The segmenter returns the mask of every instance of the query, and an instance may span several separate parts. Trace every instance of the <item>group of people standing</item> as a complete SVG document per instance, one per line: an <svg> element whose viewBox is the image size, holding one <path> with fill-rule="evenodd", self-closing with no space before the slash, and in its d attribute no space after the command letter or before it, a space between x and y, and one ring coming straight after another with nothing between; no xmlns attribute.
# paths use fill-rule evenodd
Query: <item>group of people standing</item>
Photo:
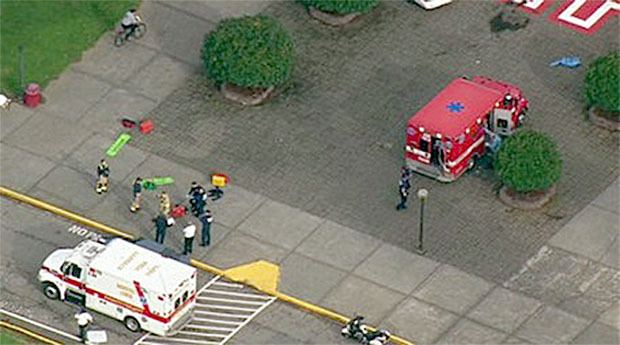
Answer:
<svg viewBox="0 0 620 345"><path fill-rule="evenodd" d="M210 245L211 241L211 225L213 222L213 216L211 211L207 207L207 199L217 200L223 197L224 191L217 186L207 191L195 181L193 181L187 196L190 208L186 207L183 202L176 204L172 208L171 199L167 192L163 191L158 194L159 204L159 214L152 220L155 224L156 236L155 235L156 242L163 244L166 236L167 228L179 223L183 225L184 244L183 255L191 255L197 228L193 222L185 218L190 211L202 225L200 246L206 247ZM109 167L106 161L102 159L97 168L98 179L96 185L96 193L101 194L107 192L108 188L110 171ZM144 181L141 177L137 177L134 181L132 185L133 200L130 206L130 211L135 214L141 209L142 195L145 185Z"/></svg>
<svg viewBox="0 0 620 345"><path fill-rule="evenodd" d="M159 213L153 220L156 230L156 241L163 244L166 234L167 228L179 223L183 224L184 245L183 254L190 255L193 250L193 244L197 229L195 224L189 220L184 220L190 211L202 225L200 246L209 246L211 242L211 225L213 221L212 211L206 208L208 198L213 193L208 193L204 188L194 181L187 196L190 206L189 210L183 203L176 204L172 208L169 195L163 190L159 195ZM135 199L139 199L139 193L141 192L137 186L134 190L138 190L137 195L134 195Z"/></svg>

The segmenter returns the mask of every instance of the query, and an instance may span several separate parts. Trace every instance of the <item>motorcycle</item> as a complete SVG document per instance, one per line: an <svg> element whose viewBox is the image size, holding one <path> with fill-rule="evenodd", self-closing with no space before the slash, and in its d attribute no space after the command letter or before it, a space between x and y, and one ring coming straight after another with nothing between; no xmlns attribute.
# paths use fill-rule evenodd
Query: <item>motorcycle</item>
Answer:
<svg viewBox="0 0 620 345"><path fill-rule="evenodd" d="M363 324L364 316L357 316L352 319L342 328L341 332L341 336L350 338L355 339L360 343L364 337L364 334L368 332L363 328L367 327Z"/></svg>
<svg viewBox="0 0 620 345"><path fill-rule="evenodd" d="M137 21L137 26L131 34L130 36L126 36L125 30L120 24L116 30L116 35L114 41L114 46L118 47L122 46L130 37L134 38L139 39L144 36L147 30L146 25L143 21L140 16L136 15L135 17Z"/></svg>
<svg viewBox="0 0 620 345"><path fill-rule="evenodd" d="M386 345L391 336L390 332L386 330L381 329L376 331L366 333L362 342L362 344L373 345Z"/></svg>
<svg viewBox="0 0 620 345"><path fill-rule="evenodd" d="M364 345L385 345L388 341L391 336L390 331L384 330L370 331L367 326L363 323L364 317L362 316L356 316L348 322L341 330L341 335L344 337L351 338L356 340L360 343Z"/></svg>

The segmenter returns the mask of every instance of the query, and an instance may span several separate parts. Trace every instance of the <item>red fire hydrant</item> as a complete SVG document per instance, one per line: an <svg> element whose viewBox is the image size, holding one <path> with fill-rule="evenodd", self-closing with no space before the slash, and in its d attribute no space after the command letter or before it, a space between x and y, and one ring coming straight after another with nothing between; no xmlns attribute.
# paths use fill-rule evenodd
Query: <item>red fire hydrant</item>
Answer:
<svg viewBox="0 0 620 345"><path fill-rule="evenodd" d="M27 87L25 91L24 98L24 104L29 107L33 108L39 105L41 100L40 88L38 84L34 83L30 83Z"/></svg>

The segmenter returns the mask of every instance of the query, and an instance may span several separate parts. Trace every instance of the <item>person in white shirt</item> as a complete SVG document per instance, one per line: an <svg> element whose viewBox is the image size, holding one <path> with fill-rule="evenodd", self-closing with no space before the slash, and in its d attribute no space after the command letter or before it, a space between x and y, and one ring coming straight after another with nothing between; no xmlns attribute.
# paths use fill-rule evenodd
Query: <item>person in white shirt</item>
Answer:
<svg viewBox="0 0 620 345"><path fill-rule="evenodd" d="M196 231L196 227L193 223L189 222L188 223L183 229L184 241L184 250L183 255L187 255L192 253L193 243Z"/></svg>
<svg viewBox="0 0 620 345"><path fill-rule="evenodd" d="M74 315L76 316L74 316L77 321L79 329L79 335L83 342L87 341L86 340L86 335L88 326L93 322L93 319L91 315L83 308L81 308L79 312Z"/></svg>
<svg viewBox="0 0 620 345"><path fill-rule="evenodd" d="M130 9L125 15L121 21L121 25L125 33L125 39L129 38L129 37L135 30L138 26L137 11L134 9Z"/></svg>

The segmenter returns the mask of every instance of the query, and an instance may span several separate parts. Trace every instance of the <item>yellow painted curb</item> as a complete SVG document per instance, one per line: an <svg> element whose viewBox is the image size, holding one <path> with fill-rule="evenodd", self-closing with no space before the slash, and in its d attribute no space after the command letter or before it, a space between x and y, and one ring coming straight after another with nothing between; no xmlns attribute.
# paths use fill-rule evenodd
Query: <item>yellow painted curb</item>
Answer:
<svg viewBox="0 0 620 345"><path fill-rule="evenodd" d="M63 343L58 342L44 336L31 331L27 329L10 323L5 321L0 321L0 326L23 334L47 344L54 345L63 345Z"/></svg>
<svg viewBox="0 0 620 345"><path fill-rule="evenodd" d="M131 235L108 226L91 220L66 210L60 208L40 200L0 186L0 195L8 197L31 205L38 208L43 209L55 214L72 220L81 224L95 228L114 235L128 239L132 239L135 238Z"/></svg>
<svg viewBox="0 0 620 345"><path fill-rule="evenodd" d="M274 294L277 292L280 276L279 266L275 264L262 260L257 261L249 264L239 266L228 269L224 272L225 276L233 280L245 283L255 287L259 290L270 294Z"/></svg>
<svg viewBox="0 0 620 345"><path fill-rule="evenodd" d="M279 279L279 266L262 260L251 264L240 266L226 270L223 270L191 258L190 263L195 267L211 273L217 275L223 276L233 281L244 283L253 287L262 292L275 297L282 301L286 302L321 316L326 317L341 323L347 323L350 319L345 316L330 310L304 301L277 291L277 286ZM0 195L19 201L26 203L38 208L105 232L128 239L133 239L133 236L122 231L86 218L72 212L63 209L40 200L27 196L7 188L0 186ZM412 345L414 343L393 334L389 341L402 345ZM259 277L260 271L271 275L269 278L263 279ZM277 267L277 278L274 285L274 273L272 265Z"/></svg>

